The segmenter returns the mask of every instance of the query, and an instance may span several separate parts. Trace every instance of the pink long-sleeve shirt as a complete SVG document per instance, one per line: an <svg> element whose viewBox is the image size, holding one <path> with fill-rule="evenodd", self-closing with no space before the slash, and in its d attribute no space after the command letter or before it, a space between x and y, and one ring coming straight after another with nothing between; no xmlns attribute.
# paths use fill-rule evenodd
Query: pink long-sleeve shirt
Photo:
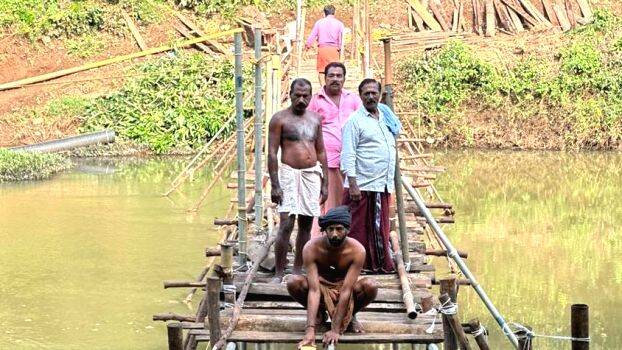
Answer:
<svg viewBox="0 0 622 350"><path fill-rule="evenodd" d="M344 28L344 24L332 15L328 15L315 23L311 33L307 40L306 46L311 47L317 38L319 48L320 47L331 46L341 48L342 42L342 37Z"/></svg>
<svg viewBox="0 0 622 350"><path fill-rule="evenodd" d="M322 115L322 125L323 137L327 158L328 168L339 168L340 164L340 155L342 147L342 129L349 117L361 107L362 103L358 95L352 92L342 89L339 106L336 105L325 92L324 88L321 88L319 92L313 95L310 103L308 109Z"/></svg>

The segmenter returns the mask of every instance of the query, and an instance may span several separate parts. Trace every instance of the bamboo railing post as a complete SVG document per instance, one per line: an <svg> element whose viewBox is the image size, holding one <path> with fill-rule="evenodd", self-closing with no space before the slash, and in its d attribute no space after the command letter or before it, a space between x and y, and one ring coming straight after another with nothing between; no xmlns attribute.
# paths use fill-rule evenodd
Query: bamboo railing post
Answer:
<svg viewBox="0 0 622 350"><path fill-rule="evenodd" d="M217 342L221 335L220 324L220 300L221 282L219 278L215 277L211 277L207 279L207 297L208 323L205 323L206 326L209 325L210 343L211 346Z"/></svg>
<svg viewBox="0 0 622 350"><path fill-rule="evenodd" d="M365 45L364 68L364 74L366 78L371 78L372 75L371 70L371 29L369 15L369 0L364 0L364 11L363 15L364 19L364 41Z"/></svg>
<svg viewBox="0 0 622 350"><path fill-rule="evenodd" d="M396 141L396 152L395 167L394 180L395 194L397 210L399 235L402 254L402 258L405 264L409 262L409 255L408 236L406 230L406 220L404 210L404 201L401 180L401 174L399 152L399 148ZM383 39L384 46L385 68L385 92L386 94L385 103L394 111L393 98L392 67L390 39L391 38Z"/></svg>
<svg viewBox="0 0 622 350"><path fill-rule="evenodd" d="M470 345L463 328L460 322L456 313L450 314L442 313L443 321L447 320L455 336L458 341L461 350L471 350ZM450 297L447 293L443 293L439 298L441 305L449 305L453 304Z"/></svg>
<svg viewBox="0 0 622 350"><path fill-rule="evenodd" d="M487 336L485 331L481 325L479 319L473 319L468 322L470 329L471 334L473 335L476 342L480 350L490 350L487 340Z"/></svg>
<svg viewBox="0 0 622 350"><path fill-rule="evenodd" d="M255 225L258 230L261 226L263 217L262 202L262 193L263 189L261 185L262 177L263 176L262 169L263 138L262 137L263 124L262 115L262 72L260 60L261 60L261 29L256 27L255 32L254 51L256 64L255 69L255 126L255 160L254 158L255 166Z"/></svg>
<svg viewBox="0 0 622 350"><path fill-rule="evenodd" d="M235 302L235 286L233 286L233 252L234 250L232 245L228 243L220 243L221 255L221 266L223 269L224 278L223 279L223 288L224 292L225 302L232 304Z"/></svg>
<svg viewBox="0 0 622 350"><path fill-rule="evenodd" d="M522 329L520 329L514 333L516 337L518 340L518 349L521 350L532 350L532 340L531 342L532 337L530 333ZM532 327L528 326L523 326L530 331L532 330Z"/></svg>
<svg viewBox="0 0 622 350"><path fill-rule="evenodd" d="M571 335L573 339L571 345L571 350L589 350L589 306L585 304L573 304L571 307Z"/></svg>
<svg viewBox="0 0 622 350"><path fill-rule="evenodd" d="M409 281L407 274L404 264L401 251L398 242L397 234L393 231L390 232L390 236L392 247L395 257L396 269L400 280L404 305L406 309L407 314L410 319L414 319L418 316Z"/></svg>
<svg viewBox="0 0 622 350"><path fill-rule="evenodd" d="M450 323L449 319L444 314L442 318L444 333L444 350L454 350L458 349L457 341L456 336ZM449 296L452 303L457 303L457 288L455 276L450 276L440 280L440 293L441 295L445 294Z"/></svg>
<svg viewBox="0 0 622 350"><path fill-rule="evenodd" d="M245 144L243 106L243 96L242 85L243 81L242 70L242 34L237 32L234 36L235 64L235 100L236 116L237 138L237 156L238 190L238 238L239 246L238 261L241 267L246 263L246 208L245 204L246 198L246 177Z"/></svg>
<svg viewBox="0 0 622 350"><path fill-rule="evenodd" d="M183 350L183 329L181 323L177 322L167 324L168 348L170 350Z"/></svg>

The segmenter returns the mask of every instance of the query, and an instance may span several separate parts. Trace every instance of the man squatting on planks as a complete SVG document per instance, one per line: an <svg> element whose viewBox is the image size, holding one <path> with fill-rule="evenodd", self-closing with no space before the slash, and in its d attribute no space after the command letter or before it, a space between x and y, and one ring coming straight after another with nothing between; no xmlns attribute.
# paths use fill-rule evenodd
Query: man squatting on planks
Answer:
<svg viewBox="0 0 622 350"><path fill-rule="evenodd" d="M320 205L327 200L327 160L322 135L321 118L317 113L307 110L312 94L311 84L307 79L299 78L293 81L290 88L291 106L276 113L271 119L269 125L269 138L268 167L271 183L271 200L279 205L280 221L277 239L275 245L275 274L274 283L280 283L283 277L286 264L290 237L297 215L298 225L293 273L300 274L302 267L302 251L305 244L309 239L313 218L320 215ZM279 163L277 155L280 149L281 155Z"/></svg>
<svg viewBox="0 0 622 350"><path fill-rule="evenodd" d="M359 279L360 274L365 262L366 253L364 248L357 240L347 237L351 220L348 206L341 206L331 209L323 216L319 217L319 224L325 235L311 239L303 248L303 259L307 276L299 275L289 276L287 286L289 294L307 309L307 321L304 338L297 346L315 345L315 330L316 326L327 320L327 311L331 320L331 328L323 336L323 342L325 346L337 343L341 334L347 329L357 333L363 332L362 326L356 318L356 313L368 305L376 298L378 289L376 281L367 277Z"/></svg>

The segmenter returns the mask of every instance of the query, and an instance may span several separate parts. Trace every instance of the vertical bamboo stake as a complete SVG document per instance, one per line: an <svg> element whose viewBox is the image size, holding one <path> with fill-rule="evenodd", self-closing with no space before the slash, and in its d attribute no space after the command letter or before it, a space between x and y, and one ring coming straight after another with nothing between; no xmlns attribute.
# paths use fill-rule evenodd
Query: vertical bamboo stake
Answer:
<svg viewBox="0 0 622 350"><path fill-rule="evenodd" d="M531 335L527 333L527 332L523 330L519 330L515 332L515 334L518 340L518 349L521 350L532 350L532 349ZM531 331L533 327L527 326L524 327Z"/></svg>
<svg viewBox="0 0 622 350"><path fill-rule="evenodd" d="M353 7L352 31L351 38L352 42L351 43L352 47L351 58L354 62L357 67L359 63L358 44L358 33L360 25L359 6L359 0L355 0Z"/></svg>
<svg viewBox="0 0 622 350"><path fill-rule="evenodd" d="M273 80L272 77L273 73L272 60L268 60L266 66L266 88L264 97L265 109L265 130L266 130L264 142L264 154L267 154L269 129L269 123L270 119L274 113L272 109L272 84Z"/></svg>
<svg viewBox="0 0 622 350"><path fill-rule="evenodd" d="M590 346L589 337L589 309L588 305L584 304L573 304L571 307L571 336L576 339L582 339L580 340L572 340L571 350L589 350L589 344Z"/></svg>
<svg viewBox="0 0 622 350"><path fill-rule="evenodd" d="M219 300L221 288L221 282L219 278L215 277L211 277L207 279L207 298L208 320L210 339L210 343L211 345L215 344L219 340L221 335L220 324L220 304Z"/></svg>
<svg viewBox="0 0 622 350"><path fill-rule="evenodd" d="M303 37L300 33L304 33L304 30L301 31L302 27L301 25L302 7L302 0L297 0L296 9L296 26L295 51L296 55L295 60L296 76L300 76L300 69L302 58Z"/></svg>
<svg viewBox="0 0 622 350"><path fill-rule="evenodd" d="M458 341L461 350L471 350L470 345L463 328L460 322L456 313L452 314L443 314L443 320L447 320ZM439 299L441 305L445 305L447 303L452 301L449 295L445 293L440 296Z"/></svg>
<svg viewBox="0 0 622 350"><path fill-rule="evenodd" d="M480 331L481 327L480 321L477 319L473 319L468 322L470 328L476 342L480 350L490 350L490 348L487 341L487 336L484 331Z"/></svg>
<svg viewBox="0 0 622 350"><path fill-rule="evenodd" d="M405 264L409 263L409 255L408 236L406 230L406 221L404 211L404 201L401 180L401 174L399 154L399 149L396 141L396 153L394 178L395 194L397 210L400 242L400 248L402 252L402 257ZM388 38L383 40L385 63L385 91L386 95L385 102L392 110L394 109L393 102L392 64L390 38Z"/></svg>
<svg viewBox="0 0 622 350"><path fill-rule="evenodd" d="M305 0L303 0L301 6L300 31L298 34L299 40L300 40L298 52L298 61L299 63L297 68L296 75L297 77L300 76L300 63L302 60L302 55L304 43L305 43L304 36L306 20L306 5L304 1Z"/></svg>
<svg viewBox="0 0 622 350"><path fill-rule="evenodd" d="M255 139L255 211L255 223L256 229L261 228L263 216L262 203L263 205L262 194L262 186L260 185L263 177L262 170L262 152L263 148L262 143L263 140L262 135L263 122L262 117L262 73L260 60L261 58L261 29L256 27L255 32L254 51L256 64L255 69Z"/></svg>
<svg viewBox="0 0 622 350"><path fill-rule="evenodd" d="M365 78L371 78L370 59L371 61L371 31L369 15L369 0L364 0L364 31L365 39L364 37L365 45L364 70Z"/></svg>
<svg viewBox="0 0 622 350"><path fill-rule="evenodd" d="M238 260L240 267L246 263L246 194L246 180L245 141L243 109L243 96L242 85L243 81L242 70L242 34L237 32L234 36L235 60L235 96L236 116L237 138L238 198L238 240L239 244L238 255Z"/></svg>
<svg viewBox="0 0 622 350"><path fill-rule="evenodd" d="M273 110L276 111L280 110L281 102L281 61L279 55L273 55L272 58L274 62L273 63L274 74L273 76L274 80L273 85Z"/></svg>
<svg viewBox="0 0 622 350"><path fill-rule="evenodd" d="M443 319L444 337L444 350L454 350L458 349L456 336L450 323L449 319L443 314L442 321ZM452 275L446 278L440 280L440 294L447 294L450 298L451 302L455 303L457 299L457 285L455 276Z"/></svg>
<svg viewBox="0 0 622 350"><path fill-rule="evenodd" d="M168 343L168 350L183 350L183 330L180 322L173 323L167 323Z"/></svg>

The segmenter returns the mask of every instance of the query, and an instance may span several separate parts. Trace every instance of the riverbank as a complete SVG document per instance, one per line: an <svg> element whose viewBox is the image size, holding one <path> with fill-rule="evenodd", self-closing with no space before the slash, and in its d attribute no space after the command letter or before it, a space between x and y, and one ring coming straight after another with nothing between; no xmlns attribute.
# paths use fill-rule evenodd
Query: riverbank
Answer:
<svg viewBox="0 0 622 350"><path fill-rule="evenodd" d="M594 22L565 34L525 34L512 40L491 41L489 45L455 41L440 49L408 57L397 64L397 100L400 110L415 112L414 122L424 134L439 141L436 146L455 148L558 150L622 150L622 21L610 11L600 9L595 12Z"/></svg>

